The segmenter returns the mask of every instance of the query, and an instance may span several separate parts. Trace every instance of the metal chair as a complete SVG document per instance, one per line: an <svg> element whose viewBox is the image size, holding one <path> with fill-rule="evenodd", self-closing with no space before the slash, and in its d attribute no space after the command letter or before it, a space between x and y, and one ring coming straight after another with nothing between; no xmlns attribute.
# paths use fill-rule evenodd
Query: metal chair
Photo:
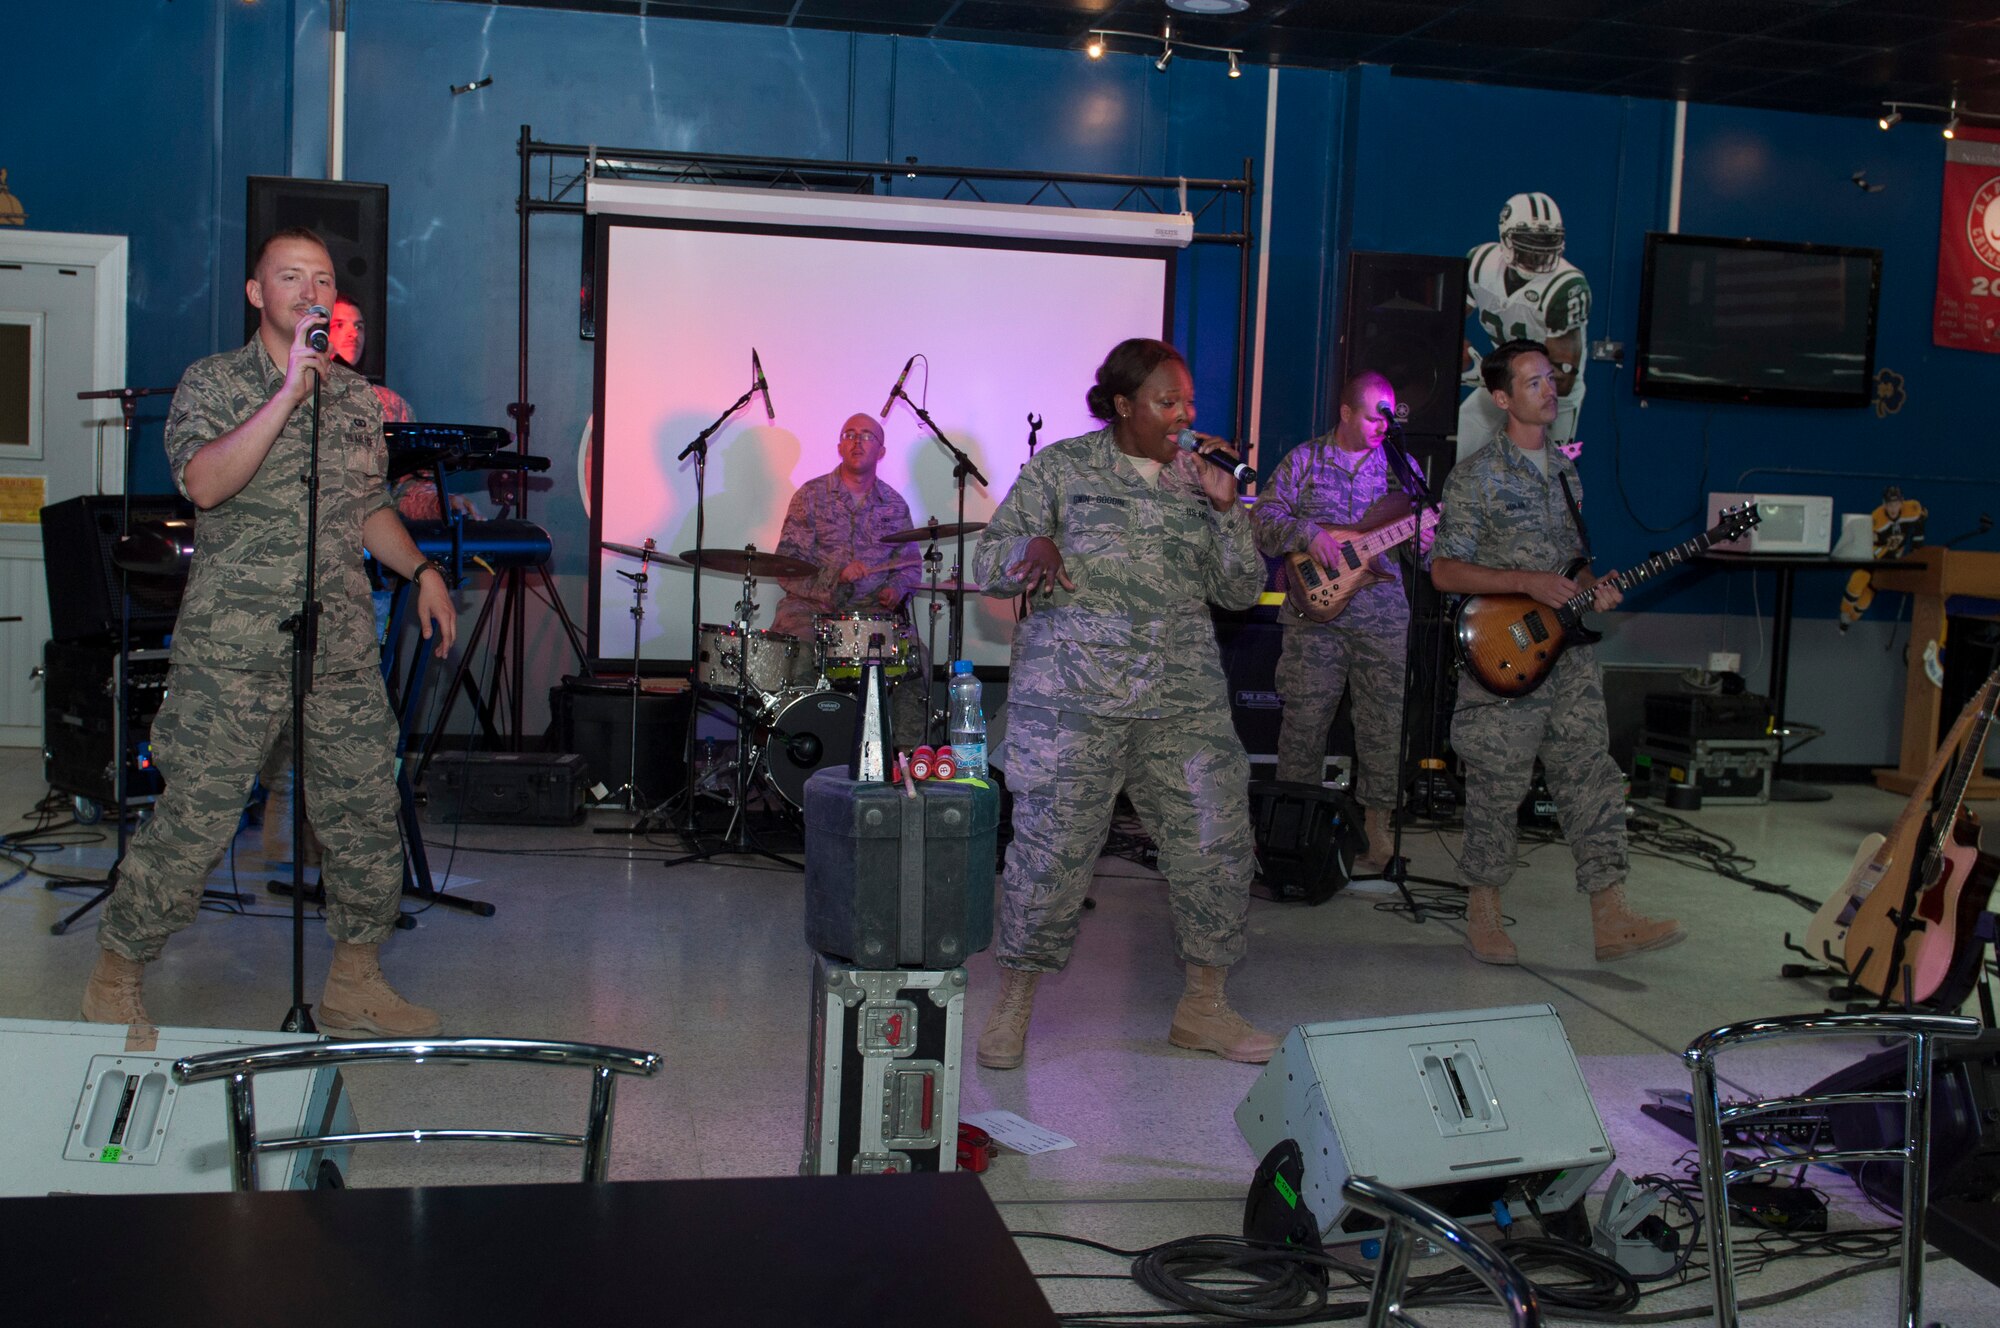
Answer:
<svg viewBox="0 0 2000 1328"><path fill-rule="evenodd" d="M530 1143L583 1149L582 1180L599 1182L607 1177L615 1074L652 1076L661 1066L655 1053L571 1042L480 1038L359 1041L322 1041L272 1046L245 1052L229 1051L179 1058L172 1067L173 1079L183 1085L218 1079L227 1080L232 1186L239 1191L258 1190L258 1154L379 1142L472 1141ZM582 1134L458 1128L329 1133L262 1139L257 1138L252 1080L257 1074L286 1070L344 1069L359 1065L383 1063L417 1064L426 1061L461 1064L494 1062L589 1068L592 1074L588 1121Z"/></svg>
<svg viewBox="0 0 2000 1328"><path fill-rule="evenodd" d="M1365 1322L1368 1328L1384 1328L1391 1324L1421 1328L1401 1305L1415 1236L1425 1237L1448 1250L1500 1298L1514 1328L1539 1328L1543 1318L1533 1284L1511 1261L1455 1220L1405 1193L1367 1177L1350 1177L1341 1188L1347 1203L1384 1221L1385 1231Z"/></svg>
<svg viewBox="0 0 2000 1328"><path fill-rule="evenodd" d="M1727 1184L1760 1171L1825 1162L1899 1161L1903 1163L1903 1231L1898 1325L1921 1328L1921 1279L1924 1254L1924 1226L1929 1184L1932 1069L1936 1040L1972 1039L1983 1029L1978 1019L1953 1015L1866 1013L1786 1016L1747 1021L1718 1028L1696 1038L1682 1055L1693 1075L1693 1108L1718 1328L1734 1328L1738 1323L1727 1194ZM1894 1091L1812 1094L1725 1104L1719 1096L1717 1059L1723 1051L1750 1043L1797 1037L1885 1037L1906 1041L1905 1085ZM1729 1124L1762 1114L1852 1106L1898 1104L1904 1106L1904 1140L1901 1148L1788 1154L1729 1169L1724 1158L1724 1131Z"/></svg>

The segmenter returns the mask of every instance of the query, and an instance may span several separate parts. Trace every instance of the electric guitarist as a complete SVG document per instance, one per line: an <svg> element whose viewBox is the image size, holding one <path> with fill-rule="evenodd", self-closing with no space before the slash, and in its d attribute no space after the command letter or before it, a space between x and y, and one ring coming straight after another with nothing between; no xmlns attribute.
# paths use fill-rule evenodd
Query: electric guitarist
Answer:
<svg viewBox="0 0 2000 1328"><path fill-rule="evenodd" d="M1576 865L1576 887L1589 898L1595 956L1604 962L1672 945L1686 936L1679 922L1644 917L1629 906L1623 890L1628 871L1622 776L1611 758L1601 673L1592 648L1583 644L1558 658L1544 686L1513 700L1490 694L1469 671L1461 677L1452 740L1466 770L1467 800L1459 879L1468 891L1468 947L1482 963L1515 964L1517 950L1501 924L1500 891L1515 871L1519 807L1539 757ZM1436 588L1448 594L1525 594L1554 610L1588 589L1599 612L1615 607L1623 597L1615 583L1553 573L1589 552L1579 505L1583 495L1574 462L1546 444L1558 403L1554 370L1541 343L1515 339L1495 348L1482 362L1482 382L1507 419L1491 440L1455 467L1446 483L1431 575Z"/></svg>
<svg viewBox="0 0 2000 1328"><path fill-rule="evenodd" d="M1408 517L1411 501L1384 445L1397 400L1392 385L1380 374L1364 373L1347 382L1340 393L1339 422L1334 432L1296 446L1281 459L1250 514L1260 550L1268 556L1305 555L1314 566L1288 569L1288 578L1304 571L1318 582L1344 576L1351 599L1328 621L1306 617L1290 600L1280 612L1284 639L1275 682L1284 703L1278 745L1278 779L1319 785L1324 779L1328 733L1344 690L1351 696L1356 748L1355 797L1364 807L1368 846L1353 864L1354 876L1378 874L1392 851L1390 815L1396 801L1396 781L1409 608L1398 564L1388 551L1365 557L1355 552L1354 532Z"/></svg>

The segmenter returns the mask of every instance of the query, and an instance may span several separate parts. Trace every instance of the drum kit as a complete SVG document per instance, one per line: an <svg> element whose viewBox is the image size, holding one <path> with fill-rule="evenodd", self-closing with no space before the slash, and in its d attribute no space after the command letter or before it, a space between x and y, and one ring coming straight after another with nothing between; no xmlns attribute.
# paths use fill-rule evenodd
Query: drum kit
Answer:
<svg viewBox="0 0 2000 1328"><path fill-rule="evenodd" d="M736 756L692 780L692 794L719 797L741 816L750 788L761 782L795 812L803 812L806 782L816 771L848 761L860 715L859 693L864 664L878 662L887 681L929 674L932 655L902 611L847 612L816 615L810 638L750 627L759 610L755 597L760 579L813 577L824 569L811 561L757 549L754 544L739 549L703 550L702 570L742 578L736 622L699 624L693 659L693 681L699 695L733 709L742 738ZM926 580L915 593L930 596L932 646L942 599L977 591L958 579L940 579L939 539L983 530L985 523L940 524L935 521L883 537L887 545L927 542ZM633 585L633 660L637 661L649 565L692 569L696 553L666 554L650 538L641 546L604 541L604 550L640 560L638 572L617 571ZM640 796L636 786L638 724L634 723L627 783L611 796L637 811Z"/></svg>

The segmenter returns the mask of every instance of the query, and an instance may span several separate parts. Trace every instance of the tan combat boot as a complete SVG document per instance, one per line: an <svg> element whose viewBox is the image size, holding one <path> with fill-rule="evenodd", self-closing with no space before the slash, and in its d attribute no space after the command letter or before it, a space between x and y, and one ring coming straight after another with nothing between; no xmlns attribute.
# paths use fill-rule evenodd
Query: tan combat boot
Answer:
<svg viewBox="0 0 2000 1328"><path fill-rule="evenodd" d="M1253 1027L1229 1006L1223 990L1228 969L1187 963L1185 992L1174 1013L1168 1038L1174 1046L1213 1053L1234 1061L1259 1064L1267 1062L1279 1046L1279 1038Z"/></svg>
<svg viewBox="0 0 2000 1328"><path fill-rule="evenodd" d="M1002 990L977 1043L977 1061L982 1067L1001 1070L1018 1068L1023 1062L1025 1054L1025 1038L1032 1011L1034 994L1042 973L1001 967Z"/></svg>
<svg viewBox="0 0 2000 1328"><path fill-rule="evenodd" d="M1474 957L1483 963L1505 966L1518 965L1518 951L1504 929L1498 887L1470 885L1467 889L1467 947Z"/></svg>
<svg viewBox="0 0 2000 1328"><path fill-rule="evenodd" d="M323 1031L359 1036L400 1037L426 1037L438 1033L442 1024L436 1011L409 1003L389 985L379 966L379 943L362 945L338 942L319 1006L319 1023Z"/></svg>
<svg viewBox="0 0 2000 1328"><path fill-rule="evenodd" d="M1670 919L1652 919L1633 912L1625 898L1622 885L1615 885L1589 895L1595 946L1595 957L1600 961L1612 961L1643 952L1667 948L1685 939L1686 930L1678 921Z"/></svg>
<svg viewBox="0 0 2000 1328"><path fill-rule="evenodd" d="M1367 843L1365 849L1354 859L1351 875L1356 878L1380 876L1386 869L1394 851L1392 813L1389 809L1366 808L1364 821Z"/></svg>
<svg viewBox="0 0 2000 1328"><path fill-rule="evenodd" d="M112 1024L132 1024L151 1025L152 1021L142 1003L143 963L126 958L107 949L100 949L82 999L82 1016L85 1021Z"/></svg>

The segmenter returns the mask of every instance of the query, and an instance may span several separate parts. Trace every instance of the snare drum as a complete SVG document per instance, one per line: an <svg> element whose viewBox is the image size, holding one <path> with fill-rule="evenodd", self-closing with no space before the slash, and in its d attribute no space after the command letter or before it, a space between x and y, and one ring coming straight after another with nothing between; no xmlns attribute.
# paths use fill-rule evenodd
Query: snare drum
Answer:
<svg viewBox="0 0 2000 1328"><path fill-rule="evenodd" d="M816 616L813 623L828 679L841 680L859 677L862 663L870 659L884 662L884 677L897 678L908 672L914 653L914 642L908 638L902 620L892 615L849 613Z"/></svg>
<svg viewBox="0 0 2000 1328"><path fill-rule="evenodd" d="M697 682L716 690L733 690L741 684L768 697L793 688L811 686L815 669L812 653L798 638L763 630L751 630L747 636L731 625L708 624L700 628L696 670Z"/></svg>

